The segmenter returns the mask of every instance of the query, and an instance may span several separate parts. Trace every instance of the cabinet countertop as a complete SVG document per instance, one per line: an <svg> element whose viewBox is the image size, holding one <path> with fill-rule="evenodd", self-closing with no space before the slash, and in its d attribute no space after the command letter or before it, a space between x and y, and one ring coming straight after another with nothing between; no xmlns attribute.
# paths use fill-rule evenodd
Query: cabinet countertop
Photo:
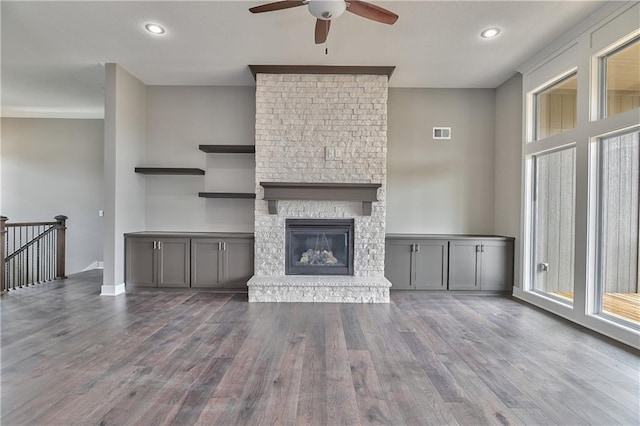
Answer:
<svg viewBox="0 0 640 426"><path fill-rule="evenodd" d="M496 235L489 235L457 234L397 234L386 234L386 239L409 240L423 239L444 240L493 240L512 241L516 238Z"/></svg>
<svg viewBox="0 0 640 426"><path fill-rule="evenodd" d="M141 231L139 232L132 232L123 234L126 237L147 237L170 238L249 238L254 239L254 233L238 232L188 232L166 231Z"/></svg>
<svg viewBox="0 0 640 426"><path fill-rule="evenodd" d="M137 232L132 232L123 234L127 237L152 237L175 238L195 238L199 237L204 238L254 238L254 233L248 232L191 232L169 231L141 231ZM405 240L427 239L436 240L493 240L512 241L516 238L507 236L491 235L455 234L404 234L394 233L392 234L386 234L386 239Z"/></svg>

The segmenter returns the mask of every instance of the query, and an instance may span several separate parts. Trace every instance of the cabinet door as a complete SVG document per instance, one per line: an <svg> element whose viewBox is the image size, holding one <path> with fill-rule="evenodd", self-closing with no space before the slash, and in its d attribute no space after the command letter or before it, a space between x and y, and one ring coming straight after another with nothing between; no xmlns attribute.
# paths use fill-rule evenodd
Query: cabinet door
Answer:
<svg viewBox="0 0 640 426"><path fill-rule="evenodd" d="M253 276L254 266L254 245L252 239L228 239L223 242L223 264L222 268L223 272L222 283L225 288L245 288L249 279Z"/></svg>
<svg viewBox="0 0 640 426"><path fill-rule="evenodd" d="M385 251L385 276L392 284L391 290L401 290L414 289L415 287L412 283L413 258L411 248L414 241L398 240L387 240Z"/></svg>
<svg viewBox="0 0 640 426"><path fill-rule="evenodd" d="M488 242L484 242L482 246L481 257L482 264L481 269L480 286L482 290L489 290L510 291L513 285L513 246L512 242L504 241L492 241Z"/></svg>
<svg viewBox="0 0 640 426"><path fill-rule="evenodd" d="M479 290L480 263L479 262L480 249L482 242L475 240L457 240L449 242L449 284L448 288L451 290Z"/></svg>
<svg viewBox="0 0 640 426"><path fill-rule="evenodd" d="M157 250L157 256L158 264L157 269L158 273L157 278L158 287L190 287L190 239L186 238L171 238L159 240L159 246Z"/></svg>
<svg viewBox="0 0 640 426"><path fill-rule="evenodd" d="M157 287L156 276L156 251L154 248L154 239L142 237L126 237L126 255L125 278L125 284L142 287Z"/></svg>
<svg viewBox="0 0 640 426"><path fill-rule="evenodd" d="M191 287L219 287L221 280L221 258L222 240L207 238L193 238L191 241Z"/></svg>
<svg viewBox="0 0 640 426"><path fill-rule="evenodd" d="M448 242L441 240L421 240L416 242L416 249L413 254L415 271L414 278L414 285L417 290L446 290L447 282L447 254Z"/></svg>

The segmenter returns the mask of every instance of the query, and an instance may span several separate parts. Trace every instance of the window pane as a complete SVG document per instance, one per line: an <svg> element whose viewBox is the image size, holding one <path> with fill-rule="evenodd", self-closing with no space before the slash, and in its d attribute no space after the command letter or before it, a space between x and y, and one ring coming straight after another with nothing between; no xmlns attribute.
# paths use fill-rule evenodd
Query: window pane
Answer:
<svg viewBox="0 0 640 426"><path fill-rule="evenodd" d="M565 301L572 301L574 289L574 240L575 234L574 217L575 195L575 147L535 157L535 172L534 207L535 211L533 251L534 255L533 287L534 291L544 292Z"/></svg>
<svg viewBox="0 0 640 426"><path fill-rule="evenodd" d="M622 48L604 57L605 71L606 78L605 85L605 90L604 117L612 116L638 107L640 106L640 39L636 39Z"/></svg>
<svg viewBox="0 0 640 426"><path fill-rule="evenodd" d="M603 139L600 148L600 168L601 172L599 201L601 206L599 249L600 266L599 271L599 312L603 312L640 324L640 296L638 292L638 239L639 209L638 205L640 173L640 167L639 132Z"/></svg>
<svg viewBox="0 0 640 426"><path fill-rule="evenodd" d="M577 75L573 74L542 91L536 94L536 139L542 139L575 128L576 124L577 96Z"/></svg>

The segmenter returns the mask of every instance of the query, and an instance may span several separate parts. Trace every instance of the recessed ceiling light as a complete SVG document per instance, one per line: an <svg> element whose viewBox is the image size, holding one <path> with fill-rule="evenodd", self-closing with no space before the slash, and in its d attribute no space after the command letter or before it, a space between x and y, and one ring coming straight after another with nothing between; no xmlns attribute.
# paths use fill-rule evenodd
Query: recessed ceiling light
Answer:
<svg viewBox="0 0 640 426"><path fill-rule="evenodd" d="M145 29L149 32L156 35L160 35L165 33L165 29L161 26L157 24L153 23L148 23L145 25Z"/></svg>
<svg viewBox="0 0 640 426"><path fill-rule="evenodd" d="M481 34L480 34L482 38L487 38L487 39L496 37L497 36L500 34L500 29L498 28L488 28L481 32Z"/></svg>

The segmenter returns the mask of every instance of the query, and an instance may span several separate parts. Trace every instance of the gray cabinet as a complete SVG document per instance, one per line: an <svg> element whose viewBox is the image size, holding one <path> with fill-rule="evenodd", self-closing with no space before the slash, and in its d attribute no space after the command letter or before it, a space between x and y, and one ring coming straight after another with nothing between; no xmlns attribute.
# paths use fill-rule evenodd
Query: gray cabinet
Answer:
<svg viewBox="0 0 640 426"><path fill-rule="evenodd" d="M190 240L186 238L164 238L143 237L139 238L126 238L126 250L125 279L127 284L142 287L190 287L190 266L189 262L190 252Z"/></svg>
<svg viewBox="0 0 640 426"><path fill-rule="evenodd" d="M447 283L447 240L423 239L410 240L402 239L386 239L385 277L392 283L392 289L397 290L445 290Z"/></svg>
<svg viewBox="0 0 640 426"><path fill-rule="evenodd" d="M125 278L127 285L139 287L190 287L236 289L246 289L246 284L253 274L253 257L254 247L252 234L239 233L163 233L140 232L125 234L126 255L125 268Z"/></svg>
<svg viewBox="0 0 640 426"><path fill-rule="evenodd" d="M513 238L496 236L437 235L411 234L388 234L386 238L385 276L392 284L391 290L463 290L510 291L513 284Z"/></svg>
<svg viewBox="0 0 640 426"><path fill-rule="evenodd" d="M191 243L191 286L207 288L246 288L246 283L253 274L253 240L248 238L192 238Z"/></svg>
<svg viewBox="0 0 640 426"><path fill-rule="evenodd" d="M480 240L470 239L449 241L449 290L477 290L510 291L513 284L513 242L508 240Z"/></svg>

